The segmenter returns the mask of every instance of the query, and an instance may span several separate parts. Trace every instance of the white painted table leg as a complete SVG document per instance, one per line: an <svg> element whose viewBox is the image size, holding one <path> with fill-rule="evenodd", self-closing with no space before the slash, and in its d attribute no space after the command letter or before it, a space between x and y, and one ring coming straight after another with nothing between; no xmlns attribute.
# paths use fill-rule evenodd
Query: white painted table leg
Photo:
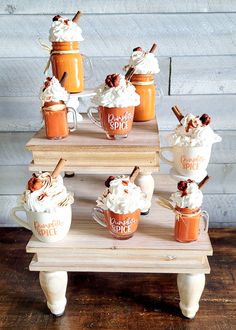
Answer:
<svg viewBox="0 0 236 330"><path fill-rule="evenodd" d="M40 284L43 291L46 297L47 301L47 305L53 315L59 316L63 314L64 312L67 301L65 296L66 292L68 278L67 273L66 271L44 272L41 271L39 275Z"/></svg>
<svg viewBox="0 0 236 330"><path fill-rule="evenodd" d="M188 318L194 318L199 308L199 301L203 292L205 284L205 274L201 273L199 274L178 274L177 279L177 284L179 292L180 298L180 303L179 305L183 315L187 317Z"/></svg>
<svg viewBox="0 0 236 330"><path fill-rule="evenodd" d="M141 214L148 214L151 204L151 202L154 190L154 180L151 172L140 172L135 182L147 196L147 201L150 202L149 207L145 209L141 210Z"/></svg>

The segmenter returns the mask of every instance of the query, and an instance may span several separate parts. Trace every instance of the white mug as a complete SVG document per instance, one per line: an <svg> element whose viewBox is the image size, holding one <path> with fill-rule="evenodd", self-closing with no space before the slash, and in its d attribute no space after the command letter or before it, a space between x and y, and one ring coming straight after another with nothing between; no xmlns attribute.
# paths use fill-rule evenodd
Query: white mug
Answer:
<svg viewBox="0 0 236 330"><path fill-rule="evenodd" d="M211 146L205 146L201 147L195 146L180 146L176 145L171 147L165 147L161 148L160 153L160 158L168 164L173 166L176 171L181 175L185 176L190 179L202 178L206 174L206 170L210 159L211 153ZM164 152L168 152L166 151L173 153L173 158L171 161L164 156Z"/></svg>
<svg viewBox="0 0 236 330"><path fill-rule="evenodd" d="M48 243L55 242L62 240L67 234L70 228L72 215L71 205L60 208L57 212L48 213L44 212L36 212L28 211L22 206L17 207L13 208L11 212L11 216L17 223L26 228L32 231L36 238L38 238L40 241ZM25 212L27 217L27 222L16 215L17 211L18 212Z"/></svg>

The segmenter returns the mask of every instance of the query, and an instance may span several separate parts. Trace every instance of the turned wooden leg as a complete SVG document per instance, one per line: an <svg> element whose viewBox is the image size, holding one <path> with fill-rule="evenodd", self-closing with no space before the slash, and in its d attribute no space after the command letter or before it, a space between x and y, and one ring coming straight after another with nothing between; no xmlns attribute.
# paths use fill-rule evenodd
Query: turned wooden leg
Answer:
<svg viewBox="0 0 236 330"><path fill-rule="evenodd" d="M154 180L151 172L140 172L135 182L147 196L147 201L151 202L154 190ZM150 207L142 210L141 209L141 214L144 215L148 214L149 212Z"/></svg>
<svg viewBox="0 0 236 330"><path fill-rule="evenodd" d="M39 277L41 287L46 297L47 301L47 305L51 312L53 314L57 316L61 316L64 312L67 301L65 296L66 292L67 284L68 279L66 271L57 271L53 272L40 272Z"/></svg>
<svg viewBox="0 0 236 330"><path fill-rule="evenodd" d="M188 318L194 318L199 308L199 301L203 292L205 284L205 274L201 273L199 274L178 274L177 279L177 284L179 292L180 298L180 303L179 305L183 315L187 317Z"/></svg>

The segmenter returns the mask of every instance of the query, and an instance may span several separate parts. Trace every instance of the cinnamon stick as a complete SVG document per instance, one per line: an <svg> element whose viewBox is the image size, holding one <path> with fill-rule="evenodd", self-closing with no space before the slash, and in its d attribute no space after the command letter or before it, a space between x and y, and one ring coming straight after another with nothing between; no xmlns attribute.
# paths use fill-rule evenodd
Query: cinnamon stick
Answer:
<svg viewBox="0 0 236 330"><path fill-rule="evenodd" d="M135 166L132 172L129 177L130 182L134 183L134 182L138 175L140 171L140 168L137 166Z"/></svg>
<svg viewBox="0 0 236 330"><path fill-rule="evenodd" d="M128 82L130 80L134 73L135 72L135 68L130 67L125 75L125 78Z"/></svg>
<svg viewBox="0 0 236 330"><path fill-rule="evenodd" d="M209 181L210 177L207 175L198 185L199 189L200 189Z"/></svg>
<svg viewBox="0 0 236 330"><path fill-rule="evenodd" d="M174 106L171 108L177 118L180 123L181 121L184 117L184 116L178 107L179 106L174 105L176 106Z"/></svg>
<svg viewBox="0 0 236 330"><path fill-rule="evenodd" d="M158 44L154 43L151 48L149 52L150 53L154 53L157 47L157 45Z"/></svg>
<svg viewBox="0 0 236 330"><path fill-rule="evenodd" d="M51 175L53 179L54 178L58 178L57 177L60 173L65 165L65 164L67 160L61 158L57 164Z"/></svg>
<svg viewBox="0 0 236 330"><path fill-rule="evenodd" d="M79 20L82 15L82 12L78 11L73 18L72 21L75 23Z"/></svg>
<svg viewBox="0 0 236 330"><path fill-rule="evenodd" d="M66 79L68 75L68 73L66 72L64 72L59 82L60 82L61 86L64 87L64 84Z"/></svg>

